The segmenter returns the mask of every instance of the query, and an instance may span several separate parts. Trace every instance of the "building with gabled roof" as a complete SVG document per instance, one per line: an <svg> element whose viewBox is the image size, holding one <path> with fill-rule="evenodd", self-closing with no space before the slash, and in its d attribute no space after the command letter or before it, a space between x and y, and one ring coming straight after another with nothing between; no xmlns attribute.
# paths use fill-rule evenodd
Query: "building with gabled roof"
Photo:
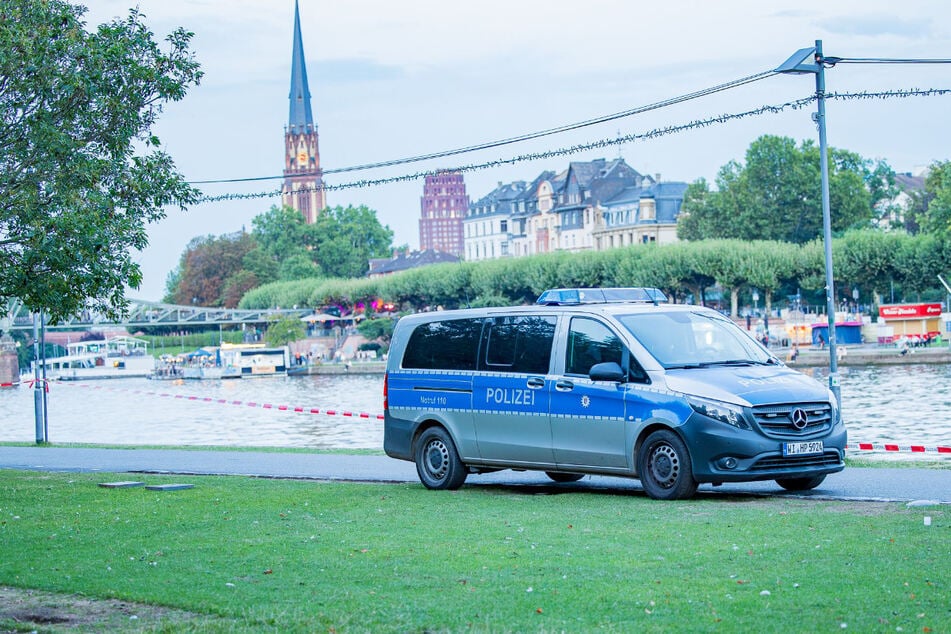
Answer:
<svg viewBox="0 0 951 634"><path fill-rule="evenodd" d="M545 171L528 184L521 180L506 184L500 182L494 190L470 206L465 223L466 260L480 260L511 256L521 256L556 251L598 250L638 243L676 241L676 221L687 183L661 183L658 176L643 175L632 168L621 158L611 160L573 161L561 172Z"/></svg>
<svg viewBox="0 0 951 634"><path fill-rule="evenodd" d="M301 34L299 7L295 0L295 10L290 90L289 97L290 103L288 124L285 130L285 156L284 179L282 187L282 204L300 211L308 223L314 223L317 217L326 206L326 202L319 151L317 126L313 115Z"/></svg>
<svg viewBox="0 0 951 634"><path fill-rule="evenodd" d="M517 207L517 202L526 189L526 184L523 180L505 184L500 181L495 189L469 207L464 223L465 257L467 261L474 261L511 256L510 249L511 219Z"/></svg>
<svg viewBox="0 0 951 634"><path fill-rule="evenodd" d="M680 182L662 182L652 179L639 186L628 187L602 203L594 211L595 220L592 235L595 250L600 250L631 245L652 243L665 244L677 241L676 223L688 184Z"/></svg>

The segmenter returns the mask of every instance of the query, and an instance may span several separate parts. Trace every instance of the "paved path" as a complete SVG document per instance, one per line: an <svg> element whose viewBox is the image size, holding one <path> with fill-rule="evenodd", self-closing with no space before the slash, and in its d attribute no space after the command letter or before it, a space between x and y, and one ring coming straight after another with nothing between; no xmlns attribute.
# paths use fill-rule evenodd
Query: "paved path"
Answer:
<svg viewBox="0 0 951 634"><path fill-rule="evenodd" d="M25 470L124 473L167 473L189 475L243 475L265 477L371 482L419 482L412 463L377 455L328 454L234 451L72 448L52 447L0 447L0 468ZM847 468L844 472L830 476L820 488L797 496L825 499L901 501L931 500L951 505L951 469L885 468ZM465 486L545 487L549 490L594 489L642 494L637 480L611 477L589 476L575 484L555 485L543 474L535 472L515 472L507 470L485 475L470 475ZM715 488L709 485L700 486L700 495L724 494L733 495L789 495L772 482L726 484Z"/></svg>

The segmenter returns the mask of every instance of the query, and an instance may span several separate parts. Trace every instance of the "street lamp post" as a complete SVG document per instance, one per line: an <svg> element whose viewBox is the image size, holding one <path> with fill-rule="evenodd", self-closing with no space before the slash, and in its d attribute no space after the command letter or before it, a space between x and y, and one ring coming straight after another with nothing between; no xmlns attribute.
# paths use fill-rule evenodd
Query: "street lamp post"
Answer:
<svg viewBox="0 0 951 634"><path fill-rule="evenodd" d="M779 73L790 74L816 74L816 88L817 112L812 116L818 127L820 158L822 214L823 218L823 233L825 257L826 289L828 324L828 335L830 362L829 386L841 408L841 394L837 363L835 320L835 299L833 275L831 221L826 131L824 58L822 50L822 40L816 40L815 47L800 49L775 70Z"/></svg>

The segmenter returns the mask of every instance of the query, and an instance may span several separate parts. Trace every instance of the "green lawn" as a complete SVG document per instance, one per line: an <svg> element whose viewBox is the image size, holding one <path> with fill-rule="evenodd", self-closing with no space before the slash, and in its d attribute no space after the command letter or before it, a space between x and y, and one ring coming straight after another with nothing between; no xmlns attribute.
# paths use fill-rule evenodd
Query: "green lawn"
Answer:
<svg viewBox="0 0 951 634"><path fill-rule="evenodd" d="M169 621L161 631L428 632L644 631L795 632L951 632L951 515L946 507L906 507L900 504L820 502L788 498L710 497L675 503L652 501L635 492L584 491L583 487L468 486L456 492L429 492L417 484L392 485L306 482L248 478L18 472L0 469L0 586L31 588L174 607L194 613L183 621ZM100 488L98 484L134 477L149 483L191 482L196 488L177 492ZM13 621L0 619L0 630L18 627ZM145 624L124 620L130 631Z"/></svg>

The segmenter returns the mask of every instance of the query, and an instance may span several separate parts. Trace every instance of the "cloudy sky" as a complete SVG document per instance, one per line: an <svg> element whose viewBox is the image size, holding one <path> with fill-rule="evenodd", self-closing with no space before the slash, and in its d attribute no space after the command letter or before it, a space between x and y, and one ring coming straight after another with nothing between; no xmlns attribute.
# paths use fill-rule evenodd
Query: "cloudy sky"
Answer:
<svg viewBox="0 0 951 634"><path fill-rule="evenodd" d="M420 155L507 138L637 108L773 69L796 51L822 40L825 55L849 58L951 59L951 5L944 0L908 0L900 4L879 0L847 0L816 6L749 0L638 2L626 0L549 1L300 0L302 30L323 168L334 169ZM193 48L206 74L202 84L164 112L156 131L182 173L191 181L279 176L283 167L283 132L287 121L294 0L140 0L138 5L158 40L179 25L194 32ZM477 201L501 181L530 180L544 169L562 170L570 160L623 157L635 169L671 180L713 179L721 165L742 158L751 141L764 133L816 140L811 108L697 128L659 138L470 172L465 177L470 198ZM815 91L814 76L775 76L710 96L554 136L440 160L326 177L331 185L476 164L625 136L807 97ZM828 144L885 160L898 172L914 171L934 161L951 159L950 96L827 102ZM279 201L279 197L199 204L184 212L173 210L150 230L151 246L139 256L145 283L131 297L160 299L167 278L191 237L236 232ZM951 87L951 65L840 64L826 72L829 93ZM395 231L395 243L417 246L421 180L402 183L327 192L329 205L366 204ZM94 25L128 13L132 0L88 0L87 22ZM279 180L199 186L206 195L273 191Z"/></svg>

